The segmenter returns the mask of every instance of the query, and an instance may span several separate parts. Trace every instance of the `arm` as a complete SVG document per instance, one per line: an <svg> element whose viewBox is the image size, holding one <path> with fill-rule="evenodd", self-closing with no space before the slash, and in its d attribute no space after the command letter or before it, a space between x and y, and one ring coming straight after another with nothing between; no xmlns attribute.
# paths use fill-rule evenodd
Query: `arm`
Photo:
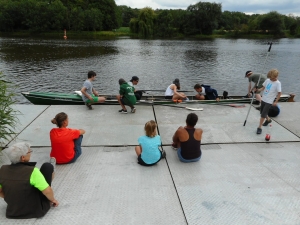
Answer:
<svg viewBox="0 0 300 225"><path fill-rule="evenodd" d="M0 197L3 198L4 198L4 194L2 188L0 186Z"/></svg>
<svg viewBox="0 0 300 225"><path fill-rule="evenodd" d="M175 93L179 96L183 98L187 97L186 96L178 92L177 93L177 88L175 84L174 85L174 90L173 88L174 93Z"/></svg>
<svg viewBox="0 0 300 225"><path fill-rule="evenodd" d="M214 89L212 89L212 91L215 97L216 97L216 101L219 101L219 99L217 91Z"/></svg>
<svg viewBox="0 0 300 225"><path fill-rule="evenodd" d="M52 189L49 185L47 188L42 191L42 192L48 199L53 205L55 207L56 207L60 204L59 203L54 197L54 194Z"/></svg>
<svg viewBox="0 0 300 225"><path fill-rule="evenodd" d="M176 131L173 136L172 141L175 143L180 142L179 137L179 133L182 128L183 130L183 128L181 125Z"/></svg>
<svg viewBox="0 0 300 225"><path fill-rule="evenodd" d="M80 133L80 135L81 135L85 134L85 130L81 129L79 129Z"/></svg>
<svg viewBox="0 0 300 225"><path fill-rule="evenodd" d="M93 99L86 91L86 87L83 87L81 90L82 94L87 98L92 101Z"/></svg>
<svg viewBox="0 0 300 225"><path fill-rule="evenodd" d="M92 91L95 96L99 96L98 92L93 88L92 87Z"/></svg>
<svg viewBox="0 0 300 225"><path fill-rule="evenodd" d="M276 106L281 96L281 92L277 92L279 93L277 94L275 102L274 101L273 106Z"/></svg>

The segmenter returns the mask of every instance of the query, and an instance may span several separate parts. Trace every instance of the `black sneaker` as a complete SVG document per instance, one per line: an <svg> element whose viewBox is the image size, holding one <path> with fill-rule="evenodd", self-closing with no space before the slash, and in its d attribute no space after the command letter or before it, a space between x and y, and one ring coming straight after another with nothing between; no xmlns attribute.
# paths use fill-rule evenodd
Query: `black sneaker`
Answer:
<svg viewBox="0 0 300 225"><path fill-rule="evenodd" d="M262 129L261 128L257 128L257 132L255 133L260 134L262 133Z"/></svg>
<svg viewBox="0 0 300 225"><path fill-rule="evenodd" d="M132 108L131 109L131 113L135 113L136 112L136 108L134 107Z"/></svg>
<svg viewBox="0 0 300 225"><path fill-rule="evenodd" d="M267 118L264 123L261 125L265 126L269 126L267 125L272 122L271 118L268 122Z"/></svg>
<svg viewBox="0 0 300 225"><path fill-rule="evenodd" d="M125 114L127 114L127 110L122 109L117 112L119 112Z"/></svg>
<svg viewBox="0 0 300 225"><path fill-rule="evenodd" d="M85 104L89 110L92 110L93 108L91 104L85 103Z"/></svg>

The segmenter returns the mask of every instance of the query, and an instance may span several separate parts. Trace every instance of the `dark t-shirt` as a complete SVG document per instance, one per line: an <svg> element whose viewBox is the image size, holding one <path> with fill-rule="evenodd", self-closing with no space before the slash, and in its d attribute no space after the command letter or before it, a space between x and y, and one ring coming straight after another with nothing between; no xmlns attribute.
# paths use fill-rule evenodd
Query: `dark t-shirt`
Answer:
<svg viewBox="0 0 300 225"><path fill-rule="evenodd" d="M195 140L194 136L195 128L191 129L187 129L185 128L189 135L189 139L187 141L183 142L181 142L181 154L184 159L192 159L199 158L201 155L202 154L200 146L201 145L201 141Z"/></svg>

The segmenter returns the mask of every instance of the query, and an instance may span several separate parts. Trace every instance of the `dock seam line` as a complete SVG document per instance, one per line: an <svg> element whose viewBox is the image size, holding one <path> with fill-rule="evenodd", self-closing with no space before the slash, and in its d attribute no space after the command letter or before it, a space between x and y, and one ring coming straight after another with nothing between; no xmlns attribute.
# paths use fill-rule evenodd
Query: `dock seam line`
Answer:
<svg viewBox="0 0 300 225"><path fill-rule="evenodd" d="M175 189L175 191L177 195L179 202L180 205L185 219L187 225L188 223L187 218L185 214L185 213L180 197L176 187L175 182L170 169L167 159L167 157L165 157L165 159L169 172L170 175L173 183L173 185ZM153 104L152 106L153 112L156 124L157 124L157 129L159 136L160 134L158 124L156 117L154 106ZM163 146L161 145L162 150L163 150Z"/></svg>

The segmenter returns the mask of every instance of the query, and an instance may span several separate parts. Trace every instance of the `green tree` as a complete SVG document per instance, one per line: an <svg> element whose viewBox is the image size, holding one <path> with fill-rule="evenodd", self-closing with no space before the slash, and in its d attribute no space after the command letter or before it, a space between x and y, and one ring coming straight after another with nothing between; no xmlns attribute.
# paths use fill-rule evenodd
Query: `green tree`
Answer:
<svg viewBox="0 0 300 225"><path fill-rule="evenodd" d="M119 6L117 6L120 12L121 16L121 26L125 27L129 27L130 20L133 18L137 18L139 13L139 10L137 9L133 9L130 7L123 5Z"/></svg>
<svg viewBox="0 0 300 225"><path fill-rule="evenodd" d="M271 12L261 16L260 28L263 30L268 30L268 32L275 34L282 34L284 29L284 23L282 15L275 11L271 11Z"/></svg>
<svg viewBox="0 0 300 225"><path fill-rule="evenodd" d="M173 21L173 17L169 10L162 10L158 13L157 17L156 22L155 36L162 37L172 37L174 34L175 30L173 26L172 27Z"/></svg>
<svg viewBox="0 0 300 225"><path fill-rule="evenodd" d="M222 9L221 4L206 2L199 2L194 5L190 5L187 9L189 13L188 18L191 22L190 26L193 35L194 34L212 34L213 30L217 28L218 26L218 21L219 21L222 14Z"/></svg>

